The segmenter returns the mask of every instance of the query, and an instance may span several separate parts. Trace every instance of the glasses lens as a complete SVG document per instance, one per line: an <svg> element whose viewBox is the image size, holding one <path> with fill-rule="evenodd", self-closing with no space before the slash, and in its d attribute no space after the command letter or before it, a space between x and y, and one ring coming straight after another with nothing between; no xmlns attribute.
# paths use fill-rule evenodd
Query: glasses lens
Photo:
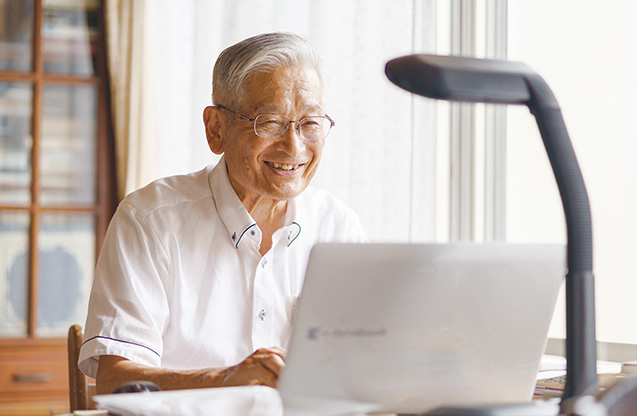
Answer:
<svg viewBox="0 0 637 416"><path fill-rule="evenodd" d="M258 136L269 139L279 138L285 134L289 126L290 122L289 118L285 116L276 114L259 114L255 120L255 132ZM298 122L301 136L308 140L320 140L326 137L331 129L332 123L326 116L310 116L302 119Z"/></svg>
<svg viewBox="0 0 637 416"><path fill-rule="evenodd" d="M289 119L285 116L274 114L261 114L256 117L255 122L255 133L259 136L265 138L277 138L282 136L285 132L289 123Z"/></svg>
<svg viewBox="0 0 637 416"><path fill-rule="evenodd" d="M312 116L303 118L300 122L300 130L303 137L310 140L319 140L325 138L329 132L331 127L331 123L326 117L322 116Z"/></svg>

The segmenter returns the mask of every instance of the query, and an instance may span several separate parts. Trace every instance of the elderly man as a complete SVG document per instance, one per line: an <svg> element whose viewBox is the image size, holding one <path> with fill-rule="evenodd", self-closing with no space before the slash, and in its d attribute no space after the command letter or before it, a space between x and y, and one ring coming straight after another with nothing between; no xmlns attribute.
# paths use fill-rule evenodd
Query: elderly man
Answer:
<svg viewBox="0 0 637 416"><path fill-rule="evenodd" d="M203 115L208 144L213 153L222 155L218 164L195 173L161 179L125 197L111 222L97 265L79 364L84 373L97 379L97 392L107 394L126 381L149 380L165 390L170 389L258 384L276 386L280 370L284 366L285 350L311 247L318 242L363 242L366 238L357 216L328 193L307 187L318 168L325 139L334 123L323 108L323 78L318 60L309 42L297 36L285 33L270 33L249 38L221 52L213 71L213 105L204 109Z"/></svg>

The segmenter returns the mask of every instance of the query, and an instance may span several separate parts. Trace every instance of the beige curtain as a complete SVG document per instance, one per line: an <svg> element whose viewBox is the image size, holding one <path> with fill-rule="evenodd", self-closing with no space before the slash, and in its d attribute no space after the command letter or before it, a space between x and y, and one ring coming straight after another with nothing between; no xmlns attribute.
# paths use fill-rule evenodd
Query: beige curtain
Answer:
<svg viewBox="0 0 637 416"><path fill-rule="evenodd" d="M105 11L107 55L111 90L111 101L114 125L116 156L117 190L120 199L130 192L144 185L156 177L156 147L153 142L156 136L156 114L154 94L154 37L152 33L153 1L143 0L105 0Z"/></svg>

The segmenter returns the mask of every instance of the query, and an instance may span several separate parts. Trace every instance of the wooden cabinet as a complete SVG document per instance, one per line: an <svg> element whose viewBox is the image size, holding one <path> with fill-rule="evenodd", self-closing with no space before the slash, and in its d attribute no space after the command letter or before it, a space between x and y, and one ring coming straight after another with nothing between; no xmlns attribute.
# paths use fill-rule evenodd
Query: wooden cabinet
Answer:
<svg viewBox="0 0 637 416"><path fill-rule="evenodd" d="M67 405L65 400L68 396L68 370L66 358L66 345L64 340L53 339L30 342L23 340L15 342L14 348L9 348L6 344L0 351L0 403L32 403L43 400L47 406L60 403ZM2 408L0 404L0 415Z"/></svg>
<svg viewBox="0 0 637 416"><path fill-rule="evenodd" d="M68 401L66 335L70 325L78 323L83 325L97 252L116 203L113 161L113 142L110 128L102 12L103 6L100 0L0 0L0 414L39 414L47 414Z"/></svg>

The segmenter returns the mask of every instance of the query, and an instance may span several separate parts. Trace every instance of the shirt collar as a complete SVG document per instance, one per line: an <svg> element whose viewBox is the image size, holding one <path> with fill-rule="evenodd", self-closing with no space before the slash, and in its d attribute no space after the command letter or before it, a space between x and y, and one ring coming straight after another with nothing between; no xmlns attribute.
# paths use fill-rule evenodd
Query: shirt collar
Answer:
<svg viewBox="0 0 637 416"><path fill-rule="evenodd" d="M228 175L225 154L210 172L208 176L209 184L217 211L221 220L225 226L231 243L237 248L246 237L260 241L261 235L261 231L236 194L231 184ZM280 230L284 234L279 238L285 238L288 247L297 239L301 231L301 221L298 217L297 212L297 203L296 198L289 201L285 218L285 224L288 224ZM274 238L276 238L276 232Z"/></svg>

